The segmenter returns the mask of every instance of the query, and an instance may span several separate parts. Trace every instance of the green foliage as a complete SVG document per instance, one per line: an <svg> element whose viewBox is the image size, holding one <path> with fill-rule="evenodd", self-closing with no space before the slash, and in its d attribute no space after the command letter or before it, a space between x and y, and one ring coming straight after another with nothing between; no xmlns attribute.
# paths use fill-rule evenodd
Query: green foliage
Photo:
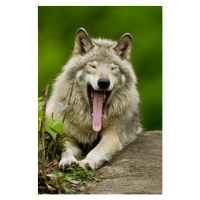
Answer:
<svg viewBox="0 0 200 200"><path fill-rule="evenodd" d="M60 174L56 172L53 172L53 175L52 180L48 181L45 181L45 184L50 185L65 192L67 194L74 194L76 190L72 190L69 183L73 180L79 181L80 183L78 188L77 186L77 190L79 191L83 191L85 190L85 186L87 186L89 180L93 180L97 181L99 180L99 176L96 173L96 171L88 170L80 168L68 168L66 174Z"/></svg>
<svg viewBox="0 0 200 200"><path fill-rule="evenodd" d="M63 148L63 144L65 141L69 141L69 140L65 134L63 132L63 124L61 120L56 118L54 119L50 119L45 116L45 146L46 150L45 151L49 148L48 153L51 155L52 159L53 159L55 155L57 159L60 158L60 155ZM43 116L43 101L42 103L43 98L39 96L38 101L38 134L39 132L38 139L38 154L40 154L42 148L41 139L41 124ZM50 143L52 143L50 149L49 147Z"/></svg>
<svg viewBox="0 0 200 200"><path fill-rule="evenodd" d="M42 163L42 161L38 159L38 165L39 167Z"/></svg>
<svg viewBox="0 0 200 200"><path fill-rule="evenodd" d="M81 191L85 190L85 187L81 186L83 187L81 187L77 189Z"/></svg>
<svg viewBox="0 0 200 200"><path fill-rule="evenodd" d="M71 191L69 188L69 187L65 181L65 179L67 175L68 174L59 174L55 172L53 172L53 180L49 181L45 181L46 184L51 185L56 188L62 190L64 190L66 194L67 193L72 193L75 191Z"/></svg>
<svg viewBox="0 0 200 200"><path fill-rule="evenodd" d="M81 182L86 186L87 186L88 182L86 181Z"/></svg>
<svg viewBox="0 0 200 200"><path fill-rule="evenodd" d="M61 120L59 119L51 119L45 118L45 129L53 138L55 142L57 135L57 134L61 134L59 135L63 136L63 124Z"/></svg>
<svg viewBox="0 0 200 200"><path fill-rule="evenodd" d="M98 181L99 177L99 176L96 172L95 170L89 170L81 168L67 168L67 175L66 180L70 178L74 180L93 180ZM87 185L87 182L84 182L85 185Z"/></svg>
<svg viewBox="0 0 200 200"><path fill-rule="evenodd" d="M86 158L84 157L86 156L82 156L76 159L79 161L80 161Z"/></svg>
<svg viewBox="0 0 200 200"><path fill-rule="evenodd" d="M72 194L77 193L75 192L77 191L81 192L85 190L85 186L87 186L87 181L89 180L93 180L98 181L99 177L96 173L96 171L88 170L80 168L74 168L70 167L72 168L68 168L66 174L61 174L57 172L53 172L53 178L49 177L44 174L39 169L38 176L39 180L41 183L45 183L49 191L60 191L61 193ZM46 115L45 118L45 152L50 155L53 161L54 158L56 154L56 160L60 159L61 152L63 149L63 143L66 141L70 141L63 132L63 124L61 120L59 119L48 119ZM43 101L42 97L39 97L38 100L38 168L40 169L41 163L42 165L42 160L40 159L41 155L42 146L41 141L41 124L43 117L43 105L42 101ZM79 184L76 191L72 189L71 190L70 185L69 183L73 180L75 180L80 182L80 184ZM82 157L78 158L78 160L81 160L85 158L83 155Z"/></svg>
<svg viewBox="0 0 200 200"><path fill-rule="evenodd" d="M64 182L60 185L62 189L63 188L65 191L65 193L68 193L70 190L68 186L67 186L65 182Z"/></svg>

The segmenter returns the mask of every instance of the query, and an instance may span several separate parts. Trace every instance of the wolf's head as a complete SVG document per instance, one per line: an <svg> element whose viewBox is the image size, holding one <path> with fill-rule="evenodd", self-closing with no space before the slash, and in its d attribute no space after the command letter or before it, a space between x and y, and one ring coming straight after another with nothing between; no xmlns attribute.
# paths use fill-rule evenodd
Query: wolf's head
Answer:
<svg viewBox="0 0 200 200"><path fill-rule="evenodd" d="M136 78L131 65L129 61L130 59L132 44L132 39L131 34L127 33L122 36L118 42L102 39L91 39L87 33L84 28L80 28L77 32L75 38L75 45L72 57L69 64L73 67L72 72L69 76L73 76L76 80L76 83L81 87L87 102L91 110L93 122L93 129L98 132L101 128L101 122L102 116L106 108L107 104L111 103L115 95L119 90L123 90L125 86L129 87L128 83L134 85L136 82Z"/></svg>

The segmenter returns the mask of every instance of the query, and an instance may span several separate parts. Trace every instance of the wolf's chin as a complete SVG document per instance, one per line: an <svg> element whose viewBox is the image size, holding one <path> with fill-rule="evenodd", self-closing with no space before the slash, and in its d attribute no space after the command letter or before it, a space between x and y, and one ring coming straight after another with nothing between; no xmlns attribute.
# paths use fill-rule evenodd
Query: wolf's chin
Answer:
<svg viewBox="0 0 200 200"><path fill-rule="evenodd" d="M109 98L112 91L98 91L94 90L92 86L90 85L88 85L87 90L89 103L90 103L91 114L92 118L93 130L96 131L100 131L101 129L101 122L104 111L105 108Z"/></svg>

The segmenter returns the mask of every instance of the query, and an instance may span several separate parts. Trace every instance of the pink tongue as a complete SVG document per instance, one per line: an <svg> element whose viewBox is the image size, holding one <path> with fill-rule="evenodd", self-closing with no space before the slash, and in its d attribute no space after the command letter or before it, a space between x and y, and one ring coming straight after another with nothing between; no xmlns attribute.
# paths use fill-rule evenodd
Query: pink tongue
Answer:
<svg viewBox="0 0 200 200"><path fill-rule="evenodd" d="M94 92L93 95L93 130L96 131L100 131L101 129L101 124L102 114L103 104L103 100L104 92L98 91L92 91Z"/></svg>

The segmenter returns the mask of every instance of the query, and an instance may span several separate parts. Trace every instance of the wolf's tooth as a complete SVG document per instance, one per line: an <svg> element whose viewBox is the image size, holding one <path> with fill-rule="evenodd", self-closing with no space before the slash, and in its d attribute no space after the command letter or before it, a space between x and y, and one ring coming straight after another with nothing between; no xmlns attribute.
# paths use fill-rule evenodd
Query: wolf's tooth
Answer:
<svg viewBox="0 0 200 200"><path fill-rule="evenodd" d="M105 101L106 95L105 91L104 94L103 98Z"/></svg>

